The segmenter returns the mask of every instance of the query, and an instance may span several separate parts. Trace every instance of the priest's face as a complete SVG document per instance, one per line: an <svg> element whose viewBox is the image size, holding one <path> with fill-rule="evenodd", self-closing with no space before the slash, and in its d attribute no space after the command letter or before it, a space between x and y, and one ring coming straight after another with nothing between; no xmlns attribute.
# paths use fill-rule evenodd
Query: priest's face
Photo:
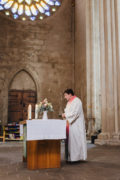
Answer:
<svg viewBox="0 0 120 180"><path fill-rule="evenodd" d="M70 94L64 93L64 98L68 101L71 99L72 95Z"/></svg>

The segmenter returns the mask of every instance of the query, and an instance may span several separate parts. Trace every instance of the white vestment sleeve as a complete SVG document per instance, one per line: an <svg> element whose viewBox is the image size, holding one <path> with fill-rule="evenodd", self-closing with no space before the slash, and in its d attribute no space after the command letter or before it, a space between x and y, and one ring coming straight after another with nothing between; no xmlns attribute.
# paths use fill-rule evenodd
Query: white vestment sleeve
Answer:
<svg viewBox="0 0 120 180"><path fill-rule="evenodd" d="M71 111L67 112L66 110L65 115L66 118L69 122L71 124L75 121L76 121L79 116L81 112L81 107L80 109L81 105L79 102L78 102L74 103L74 105L72 107Z"/></svg>

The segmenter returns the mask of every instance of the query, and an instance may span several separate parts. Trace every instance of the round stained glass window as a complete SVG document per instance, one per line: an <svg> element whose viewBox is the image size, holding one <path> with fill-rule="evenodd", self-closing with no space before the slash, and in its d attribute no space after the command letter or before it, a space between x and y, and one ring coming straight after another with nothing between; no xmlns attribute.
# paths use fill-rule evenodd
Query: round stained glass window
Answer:
<svg viewBox="0 0 120 180"><path fill-rule="evenodd" d="M11 16L12 15L14 19L19 19L23 20L23 21L28 19L32 21L36 20L37 19L43 20L46 17L51 16L54 12L58 11L57 10L61 5L62 0L0 0L0 11L4 11L7 16Z"/></svg>

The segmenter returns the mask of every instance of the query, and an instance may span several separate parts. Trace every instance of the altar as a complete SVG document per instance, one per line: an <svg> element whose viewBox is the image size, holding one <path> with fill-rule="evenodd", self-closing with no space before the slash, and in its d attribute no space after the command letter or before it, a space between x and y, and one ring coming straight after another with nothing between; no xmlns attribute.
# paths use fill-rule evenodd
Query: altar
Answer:
<svg viewBox="0 0 120 180"><path fill-rule="evenodd" d="M23 122L20 123L23 124L24 134L23 132L24 138L24 161L26 158L27 164L27 168L33 170L33 169L50 168L59 168L61 163L61 160L60 143L62 139L66 139L66 121L64 120L52 119L44 120L38 119L35 119L31 120L27 120Z"/></svg>

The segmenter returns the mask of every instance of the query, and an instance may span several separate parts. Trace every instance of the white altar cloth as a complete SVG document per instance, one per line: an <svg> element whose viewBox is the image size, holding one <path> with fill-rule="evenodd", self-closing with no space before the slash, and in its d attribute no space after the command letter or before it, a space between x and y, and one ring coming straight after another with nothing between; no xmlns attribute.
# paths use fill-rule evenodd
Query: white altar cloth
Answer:
<svg viewBox="0 0 120 180"><path fill-rule="evenodd" d="M50 140L66 139L66 120L62 120L54 119L45 120L37 119L38 120L32 119L34 120L27 120L27 141L34 140L47 140L52 139Z"/></svg>

